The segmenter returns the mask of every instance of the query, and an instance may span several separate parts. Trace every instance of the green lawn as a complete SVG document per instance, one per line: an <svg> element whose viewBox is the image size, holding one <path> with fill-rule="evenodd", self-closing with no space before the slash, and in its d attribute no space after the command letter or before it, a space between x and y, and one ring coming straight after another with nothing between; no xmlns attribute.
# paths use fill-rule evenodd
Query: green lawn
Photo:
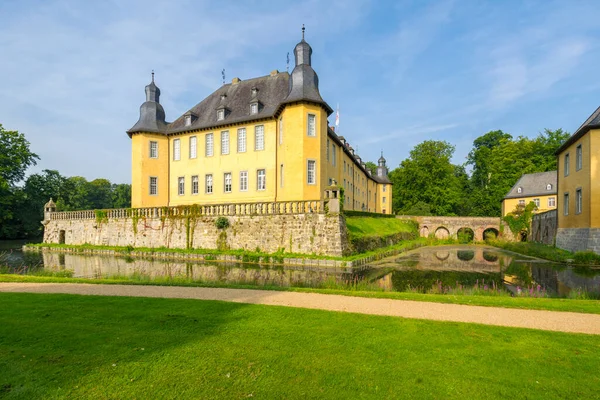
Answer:
<svg viewBox="0 0 600 400"><path fill-rule="evenodd" d="M192 300L25 294L0 294L0 397L10 399L64 398L223 399L262 398L314 399L480 398L597 398L600 385L600 336L568 334L454 323L448 323L287 308Z"/></svg>
<svg viewBox="0 0 600 400"><path fill-rule="evenodd" d="M406 232L407 233L415 231L415 225L412 221L408 221L395 218L358 217L346 217L346 223L348 231L351 237L376 236L382 237L402 232Z"/></svg>

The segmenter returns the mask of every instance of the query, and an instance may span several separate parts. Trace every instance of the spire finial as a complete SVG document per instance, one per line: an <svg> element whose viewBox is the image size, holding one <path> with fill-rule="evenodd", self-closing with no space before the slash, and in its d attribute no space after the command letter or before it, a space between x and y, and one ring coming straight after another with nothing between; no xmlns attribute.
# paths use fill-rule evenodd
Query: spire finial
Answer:
<svg viewBox="0 0 600 400"><path fill-rule="evenodd" d="M152 79L152 83L154 83L154 70L152 70L151 75Z"/></svg>
<svg viewBox="0 0 600 400"><path fill-rule="evenodd" d="M381 150L381 157L383 157L383 150Z"/></svg>
<svg viewBox="0 0 600 400"><path fill-rule="evenodd" d="M303 23L302 28L302 40L304 40L305 32L305 27Z"/></svg>

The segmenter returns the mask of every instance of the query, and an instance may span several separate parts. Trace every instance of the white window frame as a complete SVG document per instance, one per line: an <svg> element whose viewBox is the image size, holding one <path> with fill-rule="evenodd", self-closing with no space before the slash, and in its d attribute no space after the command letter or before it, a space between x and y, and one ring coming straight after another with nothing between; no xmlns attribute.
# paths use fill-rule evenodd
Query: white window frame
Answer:
<svg viewBox="0 0 600 400"><path fill-rule="evenodd" d="M549 197L547 201L548 207L556 207L556 198L554 197Z"/></svg>
<svg viewBox="0 0 600 400"><path fill-rule="evenodd" d="M383 184L382 191L385 192L386 192L386 189L387 185L385 184Z"/></svg>
<svg viewBox="0 0 600 400"><path fill-rule="evenodd" d="M578 171L582 169L582 160L583 156L582 155L582 144L578 144L576 148L576 171Z"/></svg>
<svg viewBox="0 0 600 400"><path fill-rule="evenodd" d="M547 189L548 191L552 190L552 184L547 184Z"/></svg>
<svg viewBox="0 0 600 400"><path fill-rule="evenodd" d="M191 136L189 139L189 158L192 159L196 159L197 157L197 136Z"/></svg>
<svg viewBox="0 0 600 400"><path fill-rule="evenodd" d="M174 139L173 142L173 160L175 161L179 161L181 158L181 143L180 139Z"/></svg>
<svg viewBox="0 0 600 400"><path fill-rule="evenodd" d="M576 199L575 210L575 214L580 214L582 213L583 205L582 188L577 188L576 191Z"/></svg>
<svg viewBox="0 0 600 400"><path fill-rule="evenodd" d="M221 155L228 155L230 151L230 148L229 131L222 131L221 134Z"/></svg>
<svg viewBox="0 0 600 400"><path fill-rule="evenodd" d="M154 176L150 176L149 179L149 195L152 196L157 196L158 194L158 177ZM153 186L154 188L154 194L153 191ZM154 179L154 184L153 182Z"/></svg>
<svg viewBox="0 0 600 400"><path fill-rule="evenodd" d="M231 172L227 172L223 174L224 180L224 182L223 180L224 186L223 185L224 193L231 193L232 191L232 174Z"/></svg>
<svg viewBox="0 0 600 400"><path fill-rule="evenodd" d="M185 195L185 177L178 177L178 195L181 196Z"/></svg>
<svg viewBox="0 0 600 400"><path fill-rule="evenodd" d="M214 184L213 175L211 174L206 174L205 177L205 194L212 194L214 190Z"/></svg>
<svg viewBox="0 0 600 400"><path fill-rule="evenodd" d="M264 169L258 169L257 172L257 189L258 191L262 191L266 190L266 170Z"/></svg>
<svg viewBox="0 0 600 400"><path fill-rule="evenodd" d="M255 151L261 151L265 150L265 142L264 125L258 125L256 126L255 127Z"/></svg>
<svg viewBox="0 0 600 400"><path fill-rule="evenodd" d="M244 192L248 191L248 171L241 171L240 174L240 189L238 189L242 192Z"/></svg>
<svg viewBox="0 0 600 400"><path fill-rule="evenodd" d="M535 198L534 200L533 198L534 205L538 208L539 208L541 203L540 204L540 200L539 198Z"/></svg>
<svg viewBox="0 0 600 400"><path fill-rule="evenodd" d="M307 162L307 181L306 181L308 185L316 185L317 183L316 174L317 176L316 169L317 162L313 159L308 159ZM312 166L312 172L311 169L311 164Z"/></svg>
<svg viewBox="0 0 600 400"><path fill-rule="evenodd" d="M225 112L225 110L223 109L218 109L217 112L217 121L221 121L224 120Z"/></svg>
<svg viewBox="0 0 600 400"><path fill-rule="evenodd" d="M199 191L199 176L197 175L193 175L191 178L191 189L192 195L198 195Z"/></svg>
<svg viewBox="0 0 600 400"><path fill-rule="evenodd" d="M250 104L250 114L255 115L253 114L258 114L258 103L256 102L254 102Z"/></svg>
<svg viewBox="0 0 600 400"><path fill-rule="evenodd" d="M563 214L566 216L570 215L569 214L569 194L568 192L563 194Z"/></svg>
<svg viewBox="0 0 600 400"><path fill-rule="evenodd" d="M518 199L518 205L521 206L525 206L526 204L524 199L520 199L519 201Z"/></svg>
<svg viewBox="0 0 600 400"><path fill-rule="evenodd" d="M312 137L316 137L316 115L311 113L310 112L307 116L307 136Z"/></svg>
<svg viewBox="0 0 600 400"><path fill-rule="evenodd" d="M150 141L149 144L149 158L156 159L158 158L158 142L156 141Z"/></svg>
<svg viewBox="0 0 600 400"><path fill-rule="evenodd" d="M242 153L246 152L247 148L247 141L246 128L239 128L237 131L237 151L238 153Z"/></svg>
<svg viewBox="0 0 600 400"><path fill-rule="evenodd" d="M214 134L212 133L207 133L205 137L205 156L208 157L212 157L214 154Z"/></svg>
<svg viewBox="0 0 600 400"><path fill-rule="evenodd" d="M522 187L518 187L517 189L517 193L522 193Z"/></svg>

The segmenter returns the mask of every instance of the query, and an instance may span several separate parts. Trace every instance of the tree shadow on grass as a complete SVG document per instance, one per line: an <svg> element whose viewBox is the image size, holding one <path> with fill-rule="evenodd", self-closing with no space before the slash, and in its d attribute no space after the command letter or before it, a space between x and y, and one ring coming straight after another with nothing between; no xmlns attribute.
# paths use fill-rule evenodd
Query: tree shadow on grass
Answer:
<svg viewBox="0 0 600 400"><path fill-rule="evenodd" d="M228 324L233 324L245 318L245 313L238 311L248 304L192 300L151 298L82 296L55 294L2 294L0 327L0 397L33 399L37 398L60 397L78 392L78 385L88 386L86 396L104 398L104 385L129 382L142 378L144 369L187 343L194 342L199 343L226 330ZM113 375L117 379L106 382L106 377Z"/></svg>

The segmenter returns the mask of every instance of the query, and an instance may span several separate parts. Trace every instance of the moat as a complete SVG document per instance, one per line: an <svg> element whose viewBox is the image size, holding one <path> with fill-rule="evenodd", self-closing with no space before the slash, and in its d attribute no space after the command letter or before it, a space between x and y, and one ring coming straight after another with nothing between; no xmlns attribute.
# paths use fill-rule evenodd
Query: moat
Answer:
<svg viewBox="0 0 600 400"><path fill-rule="evenodd" d="M83 278L106 278L192 282L222 285L246 285L260 287L299 287L349 289L430 293L510 295L561 297L581 297L581 292L592 298L600 298L600 268L581 268L546 262L487 246L457 245L425 247L380 260L360 269L300 267L261 266L254 264L211 262L191 262L134 258L45 252L39 253L21 252L21 242L0 242L0 265L4 266L3 271L13 271L17 273L42 273L62 271L62 275Z"/></svg>

